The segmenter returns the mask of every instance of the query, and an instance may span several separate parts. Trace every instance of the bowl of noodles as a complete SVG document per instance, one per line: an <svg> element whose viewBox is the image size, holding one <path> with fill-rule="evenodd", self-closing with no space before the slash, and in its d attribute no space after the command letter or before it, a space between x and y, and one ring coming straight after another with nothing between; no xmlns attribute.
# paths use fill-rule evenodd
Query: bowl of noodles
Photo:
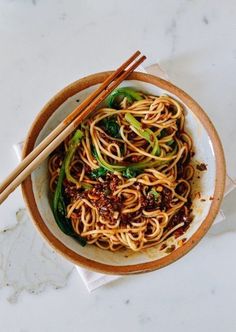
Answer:
<svg viewBox="0 0 236 332"><path fill-rule="evenodd" d="M37 169L22 185L23 195L35 226L51 246L59 253L76 264L94 271L119 275L146 272L166 266L184 255L198 243L208 230L218 212L224 191L225 175L225 165L223 149L215 128L205 113L197 103L183 91L167 81L151 75L135 72L114 91ZM45 105L30 128L23 150L24 157L62 121L93 91L106 79L111 72L103 72L86 77L75 82L64 88Z"/></svg>

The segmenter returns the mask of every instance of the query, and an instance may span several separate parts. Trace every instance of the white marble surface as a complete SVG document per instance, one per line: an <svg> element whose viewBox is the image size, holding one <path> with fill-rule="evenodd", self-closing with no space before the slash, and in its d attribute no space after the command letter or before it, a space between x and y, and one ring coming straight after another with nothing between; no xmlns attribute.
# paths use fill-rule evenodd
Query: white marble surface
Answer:
<svg viewBox="0 0 236 332"><path fill-rule="evenodd" d="M235 20L236 10L235 0L227 0L223 2L197 0L133 1L86 1L0 0L0 85L1 111L0 133L1 155L0 180L15 166L16 160L12 145L23 138L30 124L41 107L56 91L75 79L87 74L113 68L135 50L140 48L148 57L147 65L158 60L169 75L172 81L184 89L198 101L211 117L222 139L226 155L229 174L236 179L235 132L236 114L235 110L236 100L235 86L236 68ZM25 289L14 304L8 300L13 291L12 287L3 287L7 282L2 274L13 270L3 264L4 243L9 243L2 232L0 239L0 288L0 332L71 331L118 331L122 330L149 331L221 331L234 332L236 328L236 269L235 265L236 239L236 210L235 206L236 192L232 192L224 201L225 222L213 227L197 247L181 260L166 268L149 274L125 278L114 282L89 294L75 270L63 279L66 286L59 279L57 291L49 280L38 279L38 290L45 290L31 295ZM16 212L25 205L18 190L0 208L0 228L16 224ZM18 281L17 272L11 275L11 282ZM9 252L13 253L14 245ZM11 240L15 237L8 235Z"/></svg>

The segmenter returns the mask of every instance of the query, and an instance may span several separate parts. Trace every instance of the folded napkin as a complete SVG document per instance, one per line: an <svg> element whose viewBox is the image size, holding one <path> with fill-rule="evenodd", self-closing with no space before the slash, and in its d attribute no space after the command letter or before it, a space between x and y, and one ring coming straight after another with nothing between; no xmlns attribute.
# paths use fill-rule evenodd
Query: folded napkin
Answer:
<svg viewBox="0 0 236 332"><path fill-rule="evenodd" d="M89 292L90 292L101 286L106 284L119 278L122 276L105 275L100 273L96 273L85 269L78 266L76 268ZM169 78L165 71L158 64L154 64L144 69L140 66L139 71L144 72L158 76L166 80L169 80ZM225 196L234 189L236 188L236 181L233 181L228 175L226 178ZM14 145L13 147L19 160L21 160L21 153L23 142ZM220 211L215 219L214 224L218 223L224 220L225 216L223 210Z"/></svg>

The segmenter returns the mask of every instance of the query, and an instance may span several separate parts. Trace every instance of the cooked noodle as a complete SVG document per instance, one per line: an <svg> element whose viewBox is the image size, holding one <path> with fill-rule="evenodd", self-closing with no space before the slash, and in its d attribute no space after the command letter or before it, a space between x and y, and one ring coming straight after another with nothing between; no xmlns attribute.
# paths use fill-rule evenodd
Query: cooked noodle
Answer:
<svg viewBox="0 0 236 332"><path fill-rule="evenodd" d="M87 244L95 244L99 247L113 251L126 248L136 251L156 245L174 234L183 234L189 226L192 219L191 214L191 187L190 182L194 174L194 170L190 163L192 155L192 139L184 130L184 113L182 105L171 97L164 95L159 97L142 94L143 99L130 104L126 98L121 101L119 109L101 108L97 110L79 126L84 135L77 147L69 167L73 182L64 179L63 186L67 215L76 233L87 240ZM49 163L50 183L51 192L55 191L62 162L68 149L70 137L50 157ZM113 136L107 131L104 125L104 120L113 119L119 127L119 135ZM126 114L130 114L141 123L141 130L128 121ZM154 138L152 132L158 141L159 153L154 153ZM150 130L149 142L140 133ZM100 176L98 171L102 166L105 173ZM112 166L112 171L105 168L107 164ZM92 174L97 170L97 178Z"/></svg>

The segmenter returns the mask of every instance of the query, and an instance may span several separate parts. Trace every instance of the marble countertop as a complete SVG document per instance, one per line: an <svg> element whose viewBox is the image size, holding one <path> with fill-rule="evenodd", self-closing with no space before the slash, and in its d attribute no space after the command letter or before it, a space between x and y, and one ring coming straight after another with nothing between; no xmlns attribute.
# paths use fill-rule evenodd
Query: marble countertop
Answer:
<svg viewBox="0 0 236 332"><path fill-rule="evenodd" d="M0 131L1 156L0 181L4 178L16 164L16 157L11 145L23 139L33 119L47 100L65 85L87 74L113 69L138 48L149 57L146 64L152 64L158 61L168 73L172 82L184 89L198 101L214 122L224 145L229 176L236 178L235 128L236 118L235 106L236 48L235 40L236 30L236 6L233 0L220 2L200 0L134 1L96 0L80 1L54 0L50 1L34 0L0 0L0 38L1 42L0 81L1 114ZM89 294L73 265L54 255L45 245L24 217L24 205L19 189L0 208L0 316L0 328L1 332L82 331L148 331L203 332L211 330L232 332L236 330L236 266L235 262L236 242L236 191L232 192L222 203L227 218L223 223L213 226L200 244L181 260L161 270L147 274L119 279ZM22 244L19 251L19 237Z"/></svg>

